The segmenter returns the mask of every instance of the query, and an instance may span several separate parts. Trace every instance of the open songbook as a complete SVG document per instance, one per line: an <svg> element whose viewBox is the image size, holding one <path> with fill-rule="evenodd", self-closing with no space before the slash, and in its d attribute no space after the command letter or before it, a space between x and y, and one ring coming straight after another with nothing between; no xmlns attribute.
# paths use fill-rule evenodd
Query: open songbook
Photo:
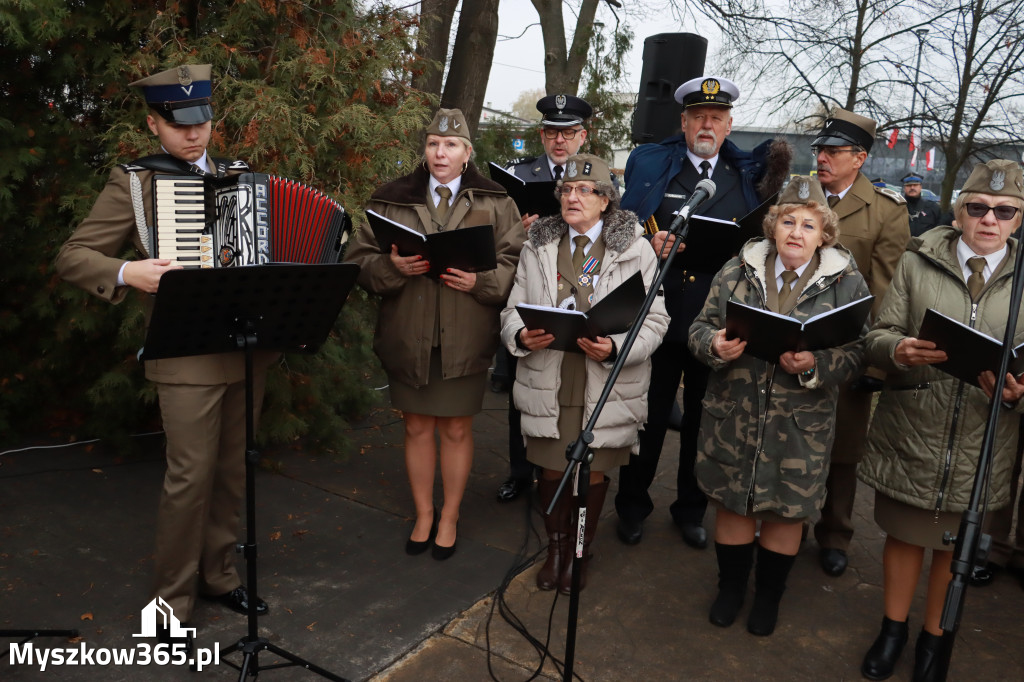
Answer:
<svg viewBox="0 0 1024 682"><path fill-rule="evenodd" d="M731 300L726 303L726 335L728 339L739 338L748 341L744 352L769 362L777 362L780 355L789 351L819 350L841 346L859 338L875 297L869 296L812 317L803 322L791 317Z"/></svg>
<svg viewBox="0 0 1024 682"><path fill-rule="evenodd" d="M691 216L689 223L687 236L685 240L686 248L675 256L672 267L680 266L697 272L716 273L731 258L738 253L743 244L751 238L764 236L762 225L764 216L775 202L778 195L774 195L737 221L730 221L698 215Z"/></svg>
<svg viewBox="0 0 1024 682"><path fill-rule="evenodd" d="M978 375L985 371L992 371L995 375L998 371L1003 346L1002 342L932 309L927 309L916 338L936 343L936 348L945 352L948 358L946 362L935 364L935 367L963 381L979 386ZM1024 358L1021 345L1011 350L1008 371L1018 378L1024 371Z"/></svg>
<svg viewBox="0 0 1024 682"><path fill-rule="evenodd" d="M517 304L516 309L527 329L542 329L556 337L548 349L582 353L576 339L583 337L593 340L597 337L626 332L630 327L643 305L646 293L641 273L636 272L594 305L586 313L554 307L529 304Z"/></svg>
<svg viewBox="0 0 1024 682"><path fill-rule="evenodd" d="M554 193L556 185L555 181L544 181L528 182L499 166L491 162L489 168L491 179L503 186L516 204L521 215L530 214L536 214L543 217L560 213L561 207L559 202Z"/></svg>
<svg viewBox="0 0 1024 682"><path fill-rule="evenodd" d="M468 272L478 272L496 269L497 265L493 226L487 225L469 227L430 234L423 234L370 210L366 214L375 238L383 253L390 253L392 244L397 244L399 256L419 255L430 262L430 276L437 277L450 267Z"/></svg>

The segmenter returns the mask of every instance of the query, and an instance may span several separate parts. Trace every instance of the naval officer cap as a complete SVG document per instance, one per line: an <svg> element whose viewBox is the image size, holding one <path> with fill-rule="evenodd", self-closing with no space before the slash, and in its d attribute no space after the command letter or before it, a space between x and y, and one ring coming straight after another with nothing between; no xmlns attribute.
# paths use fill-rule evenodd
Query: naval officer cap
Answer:
<svg viewBox="0 0 1024 682"><path fill-rule="evenodd" d="M212 92L211 75L212 67L208 64L203 65L181 65L130 83L130 87L137 87L142 89L147 104L163 118L172 123L183 125L191 125L200 124L211 120L213 116L211 101Z"/></svg>
<svg viewBox="0 0 1024 682"><path fill-rule="evenodd" d="M817 137L811 144L811 148L824 147L833 147L853 145L859 146L869 152L875 140L876 124L874 120L837 107L835 107L825 121L823 126Z"/></svg>
<svg viewBox="0 0 1024 682"><path fill-rule="evenodd" d="M691 79L679 86L674 93L674 99L685 107L683 108L702 105L715 105L731 108L739 96L739 90L736 84L730 80L716 76L708 76Z"/></svg>
<svg viewBox="0 0 1024 682"><path fill-rule="evenodd" d="M542 125L553 127L569 127L582 123L594 113L591 105L581 98L572 95L558 94L545 96L538 101L536 105L537 110L542 114Z"/></svg>

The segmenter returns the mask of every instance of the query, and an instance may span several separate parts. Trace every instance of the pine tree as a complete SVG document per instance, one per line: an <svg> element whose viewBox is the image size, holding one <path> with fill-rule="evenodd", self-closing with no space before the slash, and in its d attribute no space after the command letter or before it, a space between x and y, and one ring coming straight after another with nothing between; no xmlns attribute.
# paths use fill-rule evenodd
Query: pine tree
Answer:
<svg viewBox="0 0 1024 682"><path fill-rule="evenodd" d="M160 150L144 126L145 104L125 86L137 78L182 63L212 63L214 76L214 153L246 160L257 170L292 178L327 191L360 221L362 208L373 189L415 163L419 131L429 116L427 97L408 88L408 74L417 68L410 38L414 17L384 9L361 10L352 1L310 0L300 3L269 0L136 3L131 1L25 0L13 4L0 0L0 84L5 105L0 114L0 213L7 217L0 238L2 253L0 321L0 445L48 427L63 435L113 435L157 425L154 388L145 382L135 354L145 338L141 295L113 307L57 280L51 264L61 244L88 213L112 166ZM374 302L359 291L352 294L327 343L315 356L288 355L270 375L261 432L267 442L285 442L301 436L341 450L346 420L373 400L367 385Z"/></svg>

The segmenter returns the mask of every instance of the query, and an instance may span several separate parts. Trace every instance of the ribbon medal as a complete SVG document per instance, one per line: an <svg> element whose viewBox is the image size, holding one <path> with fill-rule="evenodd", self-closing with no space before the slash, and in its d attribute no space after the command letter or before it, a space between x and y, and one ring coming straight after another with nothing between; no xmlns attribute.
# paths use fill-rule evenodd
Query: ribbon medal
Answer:
<svg viewBox="0 0 1024 682"><path fill-rule="evenodd" d="M591 256L583 263L581 268L582 272L578 277L578 283L583 287L590 287L593 278L592 274L601 261Z"/></svg>

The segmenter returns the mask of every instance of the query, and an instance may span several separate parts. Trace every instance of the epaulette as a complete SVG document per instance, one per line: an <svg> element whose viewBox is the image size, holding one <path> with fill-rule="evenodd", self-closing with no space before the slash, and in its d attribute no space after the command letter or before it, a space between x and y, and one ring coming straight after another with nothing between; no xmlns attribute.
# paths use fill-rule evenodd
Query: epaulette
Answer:
<svg viewBox="0 0 1024 682"><path fill-rule="evenodd" d="M901 205L906 205L906 198L901 194L887 187L882 187L874 186L874 189L877 193L887 197L892 200Z"/></svg>
<svg viewBox="0 0 1024 682"><path fill-rule="evenodd" d="M509 160L506 167L518 165L524 165L533 163L536 159L540 158L537 156L532 157L523 157Z"/></svg>

